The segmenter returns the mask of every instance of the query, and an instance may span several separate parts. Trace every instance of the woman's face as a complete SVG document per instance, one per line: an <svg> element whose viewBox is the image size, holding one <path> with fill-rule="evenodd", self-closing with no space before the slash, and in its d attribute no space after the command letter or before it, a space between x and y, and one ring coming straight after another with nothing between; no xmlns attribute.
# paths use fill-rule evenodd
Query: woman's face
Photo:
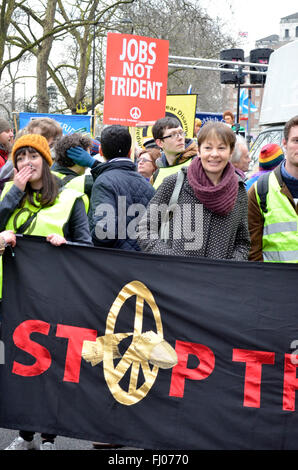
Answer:
<svg viewBox="0 0 298 470"><path fill-rule="evenodd" d="M138 172L143 176L147 178L151 177L153 173L155 168L150 155L147 153L143 153L137 160L138 168Z"/></svg>
<svg viewBox="0 0 298 470"><path fill-rule="evenodd" d="M213 180L214 178L218 180L221 176L223 172L231 157L232 152L230 146L219 139L215 136L211 135L203 141L200 147L199 154L201 158L201 162L204 169L207 175Z"/></svg>
<svg viewBox="0 0 298 470"><path fill-rule="evenodd" d="M233 124L233 120L231 116L230 115L226 115L224 119L226 123L231 125Z"/></svg>
<svg viewBox="0 0 298 470"><path fill-rule="evenodd" d="M31 175L29 181L32 187L37 187L41 185L42 187L42 177L43 159L41 155L36 151L33 153L29 152L28 149L24 149L16 158L16 167L18 171L21 171L23 167L29 166L31 169Z"/></svg>

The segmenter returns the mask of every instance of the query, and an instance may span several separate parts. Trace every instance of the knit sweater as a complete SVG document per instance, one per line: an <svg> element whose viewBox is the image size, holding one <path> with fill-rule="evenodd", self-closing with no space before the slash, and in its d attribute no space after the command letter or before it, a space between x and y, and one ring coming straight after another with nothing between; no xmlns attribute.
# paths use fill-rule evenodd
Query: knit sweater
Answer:
<svg viewBox="0 0 298 470"><path fill-rule="evenodd" d="M186 168L183 168L185 179L178 200L179 209L170 220L169 239L166 243L160 239L159 233L161 225L161 217L162 205L168 205L176 183L177 174L171 175L165 179L148 205L146 214L141 219L138 230L138 243L142 251L159 254L192 257L203 257L217 259L246 260L248 256L250 244L247 216L247 195L243 180L238 175L239 187L238 194L234 207L230 213L224 216L216 214L202 205L195 195L193 190L188 181Z"/></svg>

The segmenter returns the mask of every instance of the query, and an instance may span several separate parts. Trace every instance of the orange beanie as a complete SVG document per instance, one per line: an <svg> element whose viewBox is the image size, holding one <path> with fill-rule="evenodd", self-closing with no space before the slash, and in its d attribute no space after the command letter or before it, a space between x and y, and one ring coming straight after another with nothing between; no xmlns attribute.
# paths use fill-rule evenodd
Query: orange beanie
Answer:
<svg viewBox="0 0 298 470"><path fill-rule="evenodd" d="M31 147L35 149L47 162L50 167L53 163L51 155L50 147L49 147L47 139L39 134L25 134L16 140L13 146L11 156L12 154L12 160L15 166L15 154L18 149L25 147Z"/></svg>

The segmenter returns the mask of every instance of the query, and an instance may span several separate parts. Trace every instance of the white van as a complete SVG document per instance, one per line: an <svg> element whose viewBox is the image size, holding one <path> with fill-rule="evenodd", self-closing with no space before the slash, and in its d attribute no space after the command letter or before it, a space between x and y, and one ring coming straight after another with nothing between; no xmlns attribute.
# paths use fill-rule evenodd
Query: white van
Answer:
<svg viewBox="0 0 298 470"><path fill-rule="evenodd" d="M252 169L256 167L260 151L263 146L269 143L276 143L282 146L283 133L283 129L286 122L291 118L298 115L298 39L281 47L272 53L270 57L263 97L259 122L260 126L264 127L258 136L250 151L251 162L250 167Z"/></svg>

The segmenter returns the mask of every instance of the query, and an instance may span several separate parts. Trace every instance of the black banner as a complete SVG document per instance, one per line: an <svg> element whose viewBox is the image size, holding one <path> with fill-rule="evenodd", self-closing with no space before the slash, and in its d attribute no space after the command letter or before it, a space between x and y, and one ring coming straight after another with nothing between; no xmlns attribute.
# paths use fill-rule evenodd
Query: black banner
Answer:
<svg viewBox="0 0 298 470"><path fill-rule="evenodd" d="M297 265L286 265L199 260L69 245L57 248L36 237L18 239L14 257L9 249L4 256L4 275L2 313L2 342L6 361L0 368L0 427L50 433L94 441L118 443L145 449L243 449L298 449L298 416L296 399L298 354Z"/></svg>

